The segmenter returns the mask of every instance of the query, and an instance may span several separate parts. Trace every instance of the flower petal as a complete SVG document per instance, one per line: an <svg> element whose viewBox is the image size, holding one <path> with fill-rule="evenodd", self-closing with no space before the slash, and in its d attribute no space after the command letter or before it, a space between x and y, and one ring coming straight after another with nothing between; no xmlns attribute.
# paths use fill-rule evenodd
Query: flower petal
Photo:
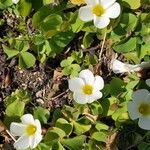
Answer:
<svg viewBox="0 0 150 150"><path fill-rule="evenodd" d="M20 136L24 134L25 133L25 129L26 125L19 123L12 122L10 125L10 130L11 134L13 134L15 136Z"/></svg>
<svg viewBox="0 0 150 150"><path fill-rule="evenodd" d="M85 0L85 2L88 6L89 5L93 6L97 4L99 0Z"/></svg>
<svg viewBox="0 0 150 150"><path fill-rule="evenodd" d="M87 97L88 101L88 103L92 103L92 102L101 98L102 97L102 93L99 91L97 91L95 92L89 96Z"/></svg>
<svg viewBox="0 0 150 150"><path fill-rule="evenodd" d="M139 118L138 124L140 128L147 130L150 130L150 117L149 116L147 117L143 117Z"/></svg>
<svg viewBox="0 0 150 150"><path fill-rule="evenodd" d="M133 93L132 97L133 101L138 102L142 102L147 101L147 96L149 95L149 91L145 89L140 89L134 92Z"/></svg>
<svg viewBox="0 0 150 150"><path fill-rule="evenodd" d="M114 3L112 6L107 9L106 10L105 14L103 15L109 18L116 18L120 15L121 9L119 3Z"/></svg>
<svg viewBox="0 0 150 150"><path fill-rule="evenodd" d="M129 115L132 120L134 120L140 117L141 115L138 110L138 107L136 103L132 101L131 100L128 104L128 109Z"/></svg>
<svg viewBox="0 0 150 150"><path fill-rule="evenodd" d="M147 78L146 83L150 88L150 79L148 79Z"/></svg>
<svg viewBox="0 0 150 150"><path fill-rule="evenodd" d="M86 70L82 70L79 75L79 77L83 79L87 85L88 84L93 85L94 81L94 76L92 72L88 69L84 69Z"/></svg>
<svg viewBox="0 0 150 150"><path fill-rule="evenodd" d="M139 70L139 66L137 65L132 65L125 63L122 62L116 59L112 61L112 70L115 74L119 73L132 72L134 71L134 69L138 70L137 69Z"/></svg>
<svg viewBox="0 0 150 150"><path fill-rule="evenodd" d="M16 4L20 1L18 0L12 0L13 3Z"/></svg>
<svg viewBox="0 0 150 150"><path fill-rule="evenodd" d="M73 96L75 101L80 104L86 104L88 102L87 97L86 95L80 92L75 92Z"/></svg>
<svg viewBox="0 0 150 150"><path fill-rule="evenodd" d="M34 137L33 136L30 142L30 148L33 149L39 144L42 139L42 135L40 134L35 134Z"/></svg>
<svg viewBox="0 0 150 150"><path fill-rule="evenodd" d="M92 11L91 12L91 7L89 6L83 6L85 7L81 7L79 10L79 16L81 20L85 21L89 21L93 20L93 16L94 18Z"/></svg>
<svg viewBox="0 0 150 150"><path fill-rule="evenodd" d="M107 17L102 16L100 17L94 16L94 24L97 28L101 29L104 28L108 26L110 22L110 19Z"/></svg>
<svg viewBox="0 0 150 150"><path fill-rule="evenodd" d="M18 150L24 150L28 148L30 143L30 138L29 137L24 135L25 136L21 136L14 144L14 147Z"/></svg>
<svg viewBox="0 0 150 150"><path fill-rule="evenodd" d="M94 85L93 84L94 90L94 91L98 91L102 89L103 89L104 85L104 81L102 77L100 76L95 76Z"/></svg>
<svg viewBox="0 0 150 150"><path fill-rule="evenodd" d="M25 124L34 124L34 119L32 115L30 114L26 114L22 116L21 119L22 123Z"/></svg>
<svg viewBox="0 0 150 150"><path fill-rule="evenodd" d="M144 101L149 103L150 105L150 91L148 95L145 95Z"/></svg>
<svg viewBox="0 0 150 150"><path fill-rule="evenodd" d="M69 83L69 89L74 92L74 91L78 91L79 90L83 87L85 83L84 82L81 78L73 78L68 81Z"/></svg>
<svg viewBox="0 0 150 150"><path fill-rule="evenodd" d="M112 5L117 1L115 0L101 0L101 2L102 6L106 9Z"/></svg>
<svg viewBox="0 0 150 150"><path fill-rule="evenodd" d="M37 119L35 119L35 124L37 128L37 131L40 135L42 133L40 121Z"/></svg>

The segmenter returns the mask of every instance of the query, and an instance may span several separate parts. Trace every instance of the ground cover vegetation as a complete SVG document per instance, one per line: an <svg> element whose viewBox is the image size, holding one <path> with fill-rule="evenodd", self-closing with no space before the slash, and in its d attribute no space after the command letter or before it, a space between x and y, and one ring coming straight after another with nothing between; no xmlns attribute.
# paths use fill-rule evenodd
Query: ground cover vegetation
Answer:
<svg viewBox="0 0 150 150"><path fill-rule="evenodd" d="M150 55L150 0L37 0L0 0L0 149L5 150L67 150L150 150Z"/></svg>

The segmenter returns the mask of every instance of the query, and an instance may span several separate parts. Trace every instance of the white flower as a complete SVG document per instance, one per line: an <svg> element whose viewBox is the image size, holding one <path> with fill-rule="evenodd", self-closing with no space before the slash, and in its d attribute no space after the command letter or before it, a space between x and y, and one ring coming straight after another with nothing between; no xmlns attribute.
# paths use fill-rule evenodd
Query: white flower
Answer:
<svg viewBox="0 0 150 150"><path fill-rule="evenodd" d="M113 19L118 17L120 13L120 7L119 3L116 2L116 0L85 0L85 2L87 5L80 8L79 11L79 15L81 20L85 21L89 21L94 20L94 24L96 27L101 29L106 27L110 22L110 18L112 18Z"/></svg>
<svg viewBox="0 0 150 150"><path fill-rule="evenodd" d="M136 71L139 71L145 68L149 68L150 66L150 62L142 62L141 64L133 65L125 63L122 62L116 59L114 61L113 59L112 66L112 70L115 74L128 72L128 73Z"/></svg>
<svg viewBox="0 0 150 150"><path fill-rule="evenodd" d="M93 77L95 76L93 74L90 70L86 69L87 70L82 70L79 75L79 77L73 78L69 80L69 89L73 92L74 92L73 96L76 102L82 104L91 103L96 100L102 97L102 92L101 94L100 90L103 89L104 85L104 81L102 77L98 76Z"/></svg>
<svg viewBox="0 0 150 150"><path fill-rule="evenodd" d="M147 78L146 83L150 88L150 79L148 79Z"/></svg>
<svg viewBox="0 0 150 150"><path fill-rule="evenodd" d="M150 130L150 93L149 91L144 89L140 89L133 93L133 100L128 103L128 109L129 115L132 120L134 120L138 118L139 118L138 124L140 128L147 130Z"/></svg>
<svg viewBox="0 0 150 150"><path fill-rule="evenodd" d="M18 0L12 0L13 3L16 4L20 1Z"/></svg>
<svg viewBox="0 0 150 150"><path fill-rule="evenodd" d="M42 134L41 136L42 131L41 129L41 125L38 119L36 119L34 120L33 116L30 114L26 114L22 116L21 119L22 122L20 123L12 122L10 126L10 131L12 135L16 136L20 136L16 142L14 143L14 147L18 150L24 150L28 148L32 148L31 149L35 148L42 139Z"/></svg>

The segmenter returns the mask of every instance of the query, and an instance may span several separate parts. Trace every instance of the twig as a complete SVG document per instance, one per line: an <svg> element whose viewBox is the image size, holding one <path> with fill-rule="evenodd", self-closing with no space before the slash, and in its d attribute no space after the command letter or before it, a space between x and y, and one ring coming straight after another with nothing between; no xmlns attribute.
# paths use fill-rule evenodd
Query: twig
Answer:
<svg viewBox="0 0 150 150"><path fill-rule="evenodd" d="M83 115L84 115L89 119L91 119L89 120L93 122L91 123L95 123L97 118L97 117L94 116L88 113L83 113Z"/></svg>
<svg viewBox="0 0 150 150"><path fill-rule="evenodd" d="M10 130L5 130L8 135L12 138L15 143L16 141L16 140L13 136L9 131Z"/></svg>
<svg viewBox="0 0 150 150"><path fill-rule="evenodd" d="M52 98L50 99L53 100L54 100L62 96L68 92L69 90L68 88L67 90Z"/></svg>
<svg viewBox="0 0 150 150"><path fill-rule="evenodd" d="M83 52L92 52L98 49L99 49L100 45L99 44L97 45L94 47L92 47L87 49L83 49Z"/></svg>
<svg viewBox="0 0 150 150"><path fill-rule="evenodd" d="M105 32L103 39L102 45L101 48L99 55L99 62L101 59L102 53L104 48L105 40L106 42L106 37L107 33Z"/></svg>

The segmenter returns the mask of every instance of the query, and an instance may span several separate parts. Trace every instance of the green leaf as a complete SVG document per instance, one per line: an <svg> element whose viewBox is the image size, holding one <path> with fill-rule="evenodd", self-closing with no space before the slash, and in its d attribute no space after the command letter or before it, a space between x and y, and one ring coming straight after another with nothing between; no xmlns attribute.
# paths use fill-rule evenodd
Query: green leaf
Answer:
<svg viewBox="0 0 150 150"><path fill-rule="evenodd" d="M80 110L72 107L70 106L64 105L62 111L63 114L67 119L72 121L73 120L77 120L80 114ZM71 119L70 120L70 118L71 118Z"/></svg>
<svg viewBox="0 0 150 150"><path fill-rule="evenodd" d="M144 25L149 28L147 29L149 32L150 22L150 14L148 13L142 13L141 16L141 20L143 24L141 25Z"/></svg>
<svg viewBox="0 0 150 150"><path fill-rule="evenodd" d="M140 59L144 58L146 55L150 56L150 44L143 44L145 45L141 45L140 55L139 53L139 55Z"/></svg>
<svg viewBox="0 0 150 150"><path fill-rule="evenodd" d="M125 90L125 84L121 79L117 78L113 78L110 83L110 91L111 95L116 96L122 92L126 91Z"/></svg>
<svg viewBox="0 0 150 150"><path fill-rule="evenodd" d="M66 67L71 65L74 60L74 58L73 57L69 57L66 59L61 61L60 65L62 66L60 67Z"/></svg>
<svg viewBox="0 0 150 150"><path fill-rule="evenodd" d="M103 98L107 97L110 93L110 85L109 84L105 84L103 90L102 88Z"/></svg>
<svg viewBox="0 0 150 150"><path fill-rule="evenodd" d="M139 82L139 80L134 80L136 81L131 81L127 83L126 88L128 92L131 88L133 90L135 87Z"/></svg>
<svg viewBox="0 0 150 150"><path fill-rule="evenodd" d="M58 54L71 42L75 35L73 32L69 31L65 32L63 32L59 33L51 38L50 42L50 46L52 50L52 53L57 54Z"/></svg>
<svg viewBox="0 0 150 150"><path fill-rule="evenodd" d="M48 40L45 40L45 46L44 44L45 48L45 53L48 57L49 56L52 50L50 46L50 44Z"/></svg>
<svg viewBox="0 0 150 150"><path fill-rule="evenodd" d="M78 12L75 12L73 15L73 17L70 23L71 23L71 27L73 32L78 33L80 30L81 32L82 27L84 26L84 22L79 18Z"/></svg>
<svg viewBox="0 0 150 150"><path fill-rule="evenodd" d="M61 142L64 146L70 150L79 150L83 149L83 145L85 141L85 136L83 135L79 136L77 136L73 138L63 139Z"/></svg>
<svg viewBox="0 0 150 150"><path fill-rule="evenodd" d="M122 103L123 106L118 108L112 115L112 118L116 121L119 116L121 121L122 116L121 118L122 115L123 117L122 113L123 114L127 112L127 102Z"/></svg>
<svg viewBox="0 0 150 150"><path fill-rule="evenodd" d="M52 147L52 150L65 150L65 149L59 141L57 142L55 142Z"/></svg>
<svg viewBox="0 0 150 150"><path fill-rule="evenodd" d="M83 124L73 121L74 128L74 132L78 135L80 135L90 130L91 126L92 125Z"/></svg>
<svg viewBox="0 0 150 150"><path fill-rule="evenodd" d="M136 48L136 37L132 37L134 38L128 38L124 40L123 40L117 44L113 46L113 49L117 52L122 53L120 52L125 53L132 51L134 51Z"/></svg>
<svg viewBox="0 0 150 150"><path fill-rule="evenodd" d="M103 109L101 105L98 101L93 102L90 106L91 110L91 111L93 115L97 115L102 114L103 110Z"/></svg>
<svg viewBox="0 0 150 150"><path fill-rule="evenodd" d="M47 16L43 21L41 25L41 29L45 32L50 32L52 30L59 30L62 23L63 23L62 18L61 16L56 14L52 14L52 15Z"/></svg>
<svg viewBox="0 0 150 150"><path fill-rule="evenodd" d="M6 111L6 115L10 117L13 116L20 116L21 117L24 113L24 111L25 103L18 100L15 100L15 101L7 106Z"/></svg>
<svg viewBox="0 0 150 150"><path fill-rule="evenodd" d="M118 126L121 122L122 123L126 122L129 118L129 116L127 112L124 112L122 113L118 116L115 124L116 124L116 127L118 122Z"/></svg>
<svg viewBox="0 0 150 150"><path fill-rule="evenodd" d="M103 115L106 116L107 116L109 111L110 103L109 99L105 98L105 99L101 101L101 103L103 110Z"/></svg>
<svg viewBox="0 0 150 150"><path fill-rule="evenodd" d="M30 93L26 90L19 90L17 89L14 93L13 91L11 95L6 97L5 100L5 105L7 106L13 102L18 99L19 100L25 103L26 104L31 101L31 97Z"/></svg>
<svg viewBox="0 0 150 150"><path fill-rule="evenodd" d="M138 146L138 150L150 150L150 144L145 142L140 142L140 144Z"/></svg>
<svg viewBox="0 0 150 150"><path fill-rule="evenodd" d="M21 15L21 16L26 17L29 15L32 9L32 4L30 0L20 0L18 4L18 10Z"/></svg>
<svg viewBox="0 0 150 150"><path fill-rule="evenodd" d="M52 143L57 141L61 139L66 136L66 134L62 129L55 127L53 127L49 129L46 134L44 138L44 142L48 145L52 145Z"/></svg>
<svg viewBox="0 0 150 150"><path fill-rule="evenodd" d="M88 148L84 150L103 150L107 147L104 147L103 143L93 140L95 139L90 139L88 142L87 147Z"/></svg>
<svg viewBox="0 0 150 150"><path fill-rule="evenodd" d="M143 39L145 43L146 44L150 44L150 35L149 34L145 34L147 35L144 35ZM149 28L148 27L148 29L149 29Z"/></svg>
<svg viewBox="0 0 150 150"><path fill-rule="evenodd" d="M22 68L28 68L32 67L35 63L36 59L35 58L31 53L27 52L21 52L21 54L19 56L19 66Z"/></svg>
<svg viewBox="0 0 150 150"><path fill-rule="evenodd" d="M38 146L34 149L37 150L51 150L51 148L44 143L42 143L38 144Z"/></svg>
<svg viewBox="0 0 150 150"><path fill-rule="evenodd" d="M65 131L66 135L68 135L68 137L71 133L73 128L72 124L68 123L68 121L62 118L60 118L56 121L56 125L55 126Z"/></svg>
<svg viewBox="0 0 150 150"><path fill-rule="evenodd" d="M128 8L134 9L138 9L141 5L141 0L123 0L122 3L123 1L123 6L130 7Z"/></svg>
<svg viewBox="0 0 150 150"><path fill-rule="evenodd" d="M73 51L71 54L71 56L77 63L78 61L78 64L82 62L83 55L83 51L81 50L77 51Z"/></svg>
<svg viewBox="0 0 150 150"><path fill-rule="evenodd" d="M30 46L29 48L29 43L25 41L21 43L24 43L22 45L22 49L20 49L20 51L25 52L28 50L29 50Z"/></svg>
<svg viewBox="0 0 150 150"><path fill-rule="evenodd" d="M76 64L71 64L70 67L71 71L70 75L72 76L70 77L77 77L79 73L79 72L81 69L80 65Z"/></svg>
<svg viewBox="0 0 150 150"><path fill-rule="evenodd" d="M49 6L45 6L41 8L40 7L39 11L38 11L33 15L32 22L34 27L36 27L40 25L40 24L43 20L44 19L49 15L51 14L51 8L50 10Z"/></svg>
<svg viewBox="0 0 150 150"><path fill-rule="evenodd" d="M138 22L138 18L136 17L137 16L131 13L123 13L121 17L120 24L120 25L127 33L127 34L131 35L129 33L135 30Z"/></svg>
<svg viewBox="0 0 150 150"><path fill-rule="evenodd" d="M101 122L97 122L95 126L95 127L98 131L103 130L108 130L109 128L109 126Z"/></svg>
<svg viewBox="0 0 150 150"><path fill-rule="evenodd" d="M66 8L66 4L64 3L60 5L54 5L52 4L44 6L43 7L38 10L40 11L38 11L33 15L32 22L34 27L38 27L41 23L42 25L43 20L48 16L52 14L57 14L62 11L62 10Z"/></svg>
<svg viewBox="0 0 150 150"><path fill-rule="evenodd" d="M51 131L51 132L56 133L58 134L61 139L66 136L66 134L62 129L55 127L53 127Z"/></svg>
<svg viewBox="0 0 150 150"><path fill-rule="evenodd" d="M83 31L91 33L93 33L97 32L98 29L93 25L93 22L89 21L91 22L86 22L83 27L82 30Z"/></svg>
<svg viewBox="0 0 150 150"><path fill-rule="evenodd" d="M44 63L46 60L47 59L46 54L42 54L40 58L39 58L41 63Z"/></svg>
<svg viewBox="0 0 150 150"><path fill-rule="evenodd" d="M59 139L59 135L56 133L51 131L47 131L47 132L44 138L44 143L50 146L54 143L53 142L60 140Z"/></svg>
<svg viewBox="0 0 150 150"><path fill-rule="evenodd" d="M142 3L143 4L150 4L150 0L143 0Z"/></svg>
<svg viewBox="0 0 150 150"><path fill-rule="evenodd" d="M66 76L71 74L72 70L70 69L73 69L69 66L67 67L65 67L62 71L64 76L65 74Z"/></svg>
<svg viewBox="0 0 150 150"><path fill-rule="evenodd" d="M38 2L37 4L37 0L31 0L32 4L32 8L36 11L35 12L39 10L43 5L43 0L38 0Z"/></svg>
<svg viewBox="0 0 150 150"><path fill-rule="evenodd" d="M1 10L5 9L13 4L12 1L13 0L0 0L0 9L3 9Z"/></svg>
<svg viewBox="0 0 150 150"><path fill-rule="evenodd" d="M42 34L38 34L37 36L36 34L33 40L34 44L36 45L40 45L44 43L45 41L44 36Z"/></svg>
<svg viewBox="0 0 150 150"><path fill-rule="evenodd" d="M122 25L120 24L116 26L111 33L111 40L114 42L112 43L119 42L123 35L124 37L127 33L124 27L120 26ZM121 21L120 20L120 22L121 22Z"/></svg>
<svg viewBox="0 0 150 150"><path fill-rule="evenodd" d="M102 132L94 132L91 136L91 138L101 142L106 142L106 141L108 135L106 133Z"/></svg>
<svg viewBox="0 0 150 150"><path fill-rule="evenodd" d="M41 121L39 122L46 124L49 118L50 114L50 112L46 109L39 106L40 107L35 108L34 111L34 118L38 119L39 120Z"/></svg>
<svg viewBox="0 0 150 150"><path fill-rule="evenodd" d="M92 42L93 42L93 38L94 34L92 33L90 33L86 32L83 39L83 44L85 48L89 48Z"/></svg>
<svg viewBox="0 0 150 150"><path fill-rule="evenodd" d="M118 107L119 99L116 99L118 98L111 96L113 97L110 97L108 98L109 102L109 106L107 116L109 116L113 114L118 110L119 106ZM104 109L104 108L103 107L103 109Z"/></svg>
<svg viewBox="0 0 150 150"><path fill-rule="evenodd" d="M60 108L56 108L58 109L55 109L53 113L52 122L56 122L57 120L58 119L62 117L62 113Z"/></svg>
<svg viewBox="0 0 150 150"><path fill-rule="evenodd" d="M137 55L137 52L127 52L129 53L125 53L124 55L128 61L132 61L136 64L139 64L141 62Z"/></svg>
<svg viewBox="0 0 150 150"><path fill-rule="evenodd" d="M56 2L53 0L43 0L43 4L45 5Z"/></svg>
<svg viewBox="0 0 150 150"><path fill-rule="evenodd" d="M9 59L19 54L19 51L17 50L12 49L4 45L2 45L4 52L7 54L8 58Z"/></svg>

